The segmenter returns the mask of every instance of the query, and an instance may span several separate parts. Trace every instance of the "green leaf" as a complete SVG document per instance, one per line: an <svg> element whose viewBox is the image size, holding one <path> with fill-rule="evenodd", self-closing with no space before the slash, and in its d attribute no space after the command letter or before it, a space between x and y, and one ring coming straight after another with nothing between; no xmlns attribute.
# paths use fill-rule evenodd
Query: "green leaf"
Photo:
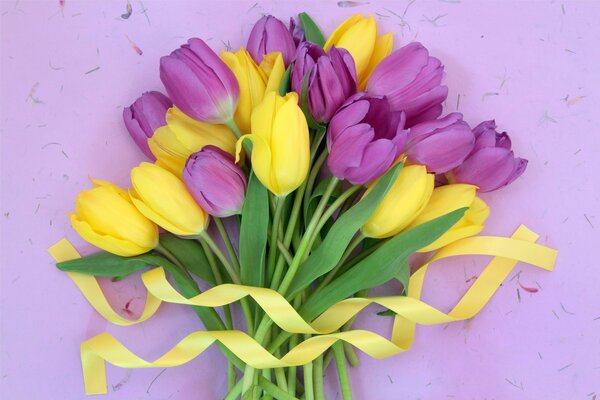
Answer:
<svg viewBox="0 0 600 400"><path fill-rule="evenodd" d="M299 19L304 31L305 39L318 45L323 47L325 43L325 39L321 31L316 24L312 19L306 12L303 12L298 15Z"/></svg>
<svg viewBox="0 0 600 400"><path fill-rule="evenodd" d="M264 266L269 220L269 213L268 194L267 190L253 173L250 177L245 200L242 211L242 218L240 230L240 278L243 284L255 286L263 286L265 270Z"/></svg>
<svg viewBox="0 0 600 400"><path fill-rule="evenodd" d="M375 287L381 285L397 276L402 265L411 254L436 240L455 224L464 214L467 208L462 208L417 226L390 239L369 256L357 264L325 287L315 292L307 301L299 313L308 320L313 319L332 305L351 296L358 291Z"/></svg>
<svg viewBox="0 0 600 400"><path fill-rule="evenodd" d="M377 183L368 195L340 216L332 226L324 240L300 267L290 287L288 298L292 298L316 279L333 269L341 258L348 245L356 233L369 219L396 179L402 167L401 162L388 171Z"/></svg>
<svg viewBox="0 0 600 400"><path fill-rule="evenodd" d="M122 278L146 267L159 265L165 260L161 257L148 253L133 257L123 257L105 251L101 251L91 255L77 259L57 263L57 267L61 270L67 272L77 272L102 277L115 277Z"/></svg>
<svg viewBox="0 0 600 400"><path fill-rule="evenodd" d="M166 248L170 252L184 265L186 269L204 281L212 285L216 284L213 274L202 247L196 240L183 239L169 233L160 235L160 244Z"/></svg>
<svg viewBox="0 0 600 400"><path fill-rule="evenodd" d="M284 96L288 93L290 86L290 81L291 75L292 65L289 65L284 74L281 81L279 88L279 94L280 96Z"/></svg>

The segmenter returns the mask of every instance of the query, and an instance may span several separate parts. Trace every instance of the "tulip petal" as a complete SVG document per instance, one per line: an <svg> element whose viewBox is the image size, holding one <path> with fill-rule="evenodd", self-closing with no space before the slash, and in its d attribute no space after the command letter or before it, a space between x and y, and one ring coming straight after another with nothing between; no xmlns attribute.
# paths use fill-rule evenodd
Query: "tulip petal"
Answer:
<svg viewBox="0 0 600 400"><path fill-rule="evenodd" d="M389 55L391 54L393 47L393 33L390 32L385 34L378 37L375 43L375 46L368 65L363 74L359 83L358 88L359 91L364 91L367 85L367 82L372 73L379 63Z"/></svg>
<svg viewBox="0 0 600 400"><path fill-rule="evenodd" d="M348 18L339 25L329 37L323 47L323 49L327 51L333 45L338 43L343 35L354 25L365 17L361 14L354 14Z"/></svg>
<svg viewBox="0 0 600 400"><path fill-rule="evenodd" d="M356 69L356 74L359 81L363 76L367 68L374 49L377 36L377 27L373 16L369 16L368 18L362 19L350 27L335 44L337 47L346 49L352 56L354 60Z"/></svg>
<svg viewBox="0 0 600 400"><path fill-rule="evenodd" d="M282 56L280 52L276 53L270 53L265 56L265 60L268 60L273 54L274 58L273 63L269 72L265 72L264 67L262 62L259 66L268 77L267 84L266 83L265 93L272 91L278 92L282 80L285 73L285 66L284 61Z"/></svg>
<svg viewBox="0 0 600 400"><path fill-rule="evenodd" d="M502 148L484 148L471 154L462 164L453 170L453 176L455 181L461 183L470 183L478 186L481 192L486 192L494 190L506 185L509 181L515 169L514 156L512 151Z"/></svg>
<svg viewBox="0 0 600 400"><path fill-rule="evenodd" d="M163 126L155 131L154 136L148 139L148 143L149 147L156 158L156 163L162 167L170 171L180 177L184 167L186 159L192 152L182 145L168 126Z"/></svg>

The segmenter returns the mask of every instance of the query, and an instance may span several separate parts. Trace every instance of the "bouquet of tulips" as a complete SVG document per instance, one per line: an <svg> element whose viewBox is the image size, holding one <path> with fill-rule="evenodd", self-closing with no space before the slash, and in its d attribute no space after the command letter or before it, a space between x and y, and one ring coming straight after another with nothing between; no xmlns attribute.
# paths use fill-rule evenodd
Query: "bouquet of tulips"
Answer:
<svg viewBox="0 0 600 400"><path fill-rule="evenodd" d="M472 129L459 113L441 114L448 91L442 84L444 66L417 41L394 50L392 33L379 34L373 16L353 15L336 28L327 40L306 12L288 25L271 16L263 16L253 27L246 47L235 52L223 51L218 56L202 39L193 38L160 60L160 76L168 95L148 91L123 112L124 122L134 141L150 159L131 170L131 188L126 191L106 181L92 180L93 188L79 193L70 220L75 231L105 252L57 264L61 270L98 276L123 277L149 266L161 266L185 299L198 299L193 308L209 333L213 332L228 360L228 400L240 396L251 399L284 398L324 399L323 369L332 359L336 363L344 400L351 397L346 363L357 364L353 347L342 341L319 342L317 355L301 361L289 355L318 339L319 331L289 326L296 316L310 323L337 303L365 297L371 289L397 279L407 291L411 271L408 260L415 253L434 252L481 231L490 209L476 194L503 188L523 173L528 161L514 157L507 133L497 133L494 121L484 121ZM351 332L351 318L336 325L336 332ZM238 340L252 341L260 351L244 351ZM232 319L231 307L240 304L244 321ZM327 317L341 320L342 308ZM213 288L201 294L198 283ZM232 340L231 332L242 332Z"/></svg>

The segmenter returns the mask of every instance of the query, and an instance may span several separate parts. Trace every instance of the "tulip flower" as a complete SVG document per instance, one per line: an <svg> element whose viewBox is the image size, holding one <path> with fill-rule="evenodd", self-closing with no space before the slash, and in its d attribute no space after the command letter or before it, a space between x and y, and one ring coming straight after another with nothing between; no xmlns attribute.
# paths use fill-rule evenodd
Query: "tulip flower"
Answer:
<svg viewBox="0 0 600 400"><path fill-rule="evenodd" d="M391 52L393 44L393 35L390 33L377 37L377 28L376 23L372 15L367 18L360 14L355 14L347 19L335 29L324 45L324 49L327 51L333 46L346 49L352 56L355 62L357 75L360 89L364 88L369 76L378 64Z"/></svg>
<svg viewBox="0 0 600 400"><path fill-rule="evenodd" d="M436 250L460 239L478 234L484 227L484 223L489 215L489 208L485 202L476 196L477 187L472 185L462 184L449 184L451 185L441 186L434 189L430 199L426 206L416 219L412 221L408 228L414 227L434 219L461 208L469 207L462 218L438 239L429 245L419 250L421 252L427 252Z"/></svg>
<svg viewBox="0 0 600 400"><path fill-rule="evenodd" d="M169 171L155 164L143 162L131 171L131 179L134 190L129 193L132 202L143 215L171 233L182 236L197 236L204 230L208 220L207 214L195 201L188 191L183 181Z"/></svg>
<svg viewBox="0 0 600 400"><path fill-rule="evenodd" d="M309 110L315 121L323 123L327 123L344 102L344 101L357 92L357 84L354 63L351 55L345 50L332 47L326 55L319 57L315 65L312 69L308 80L307 91Z"/></svg>
<svg viewBox="0 0 600 400"><path fill-rule="evenodd" d="M251 140L253 144L251 159L254 172L263 185L277 196L285 196L300 186L306 177L309 168L310 152L309 136L307 123L304 115L298 104L297 94L292 92L283 97L273 91L266 94L263 102L256 107L252 114L251 123L251 134L242 136L238 141L236 147L236 162L238 161L243 141L247 139Z"/></svg>
<svg viewBox="0 0 600 400"><path fill-rule="evenodd" d="M237 53L226 52L222 52L221 57L227 66L231 69L235 76L239 85L240 93L238 105L234 115L234 119L237 125L242 132L247 133L250 131L250 121L252 110L263 100L263 98L268 85L270 90L277 90L284 73L285 69L281 56L276 56L273 65L268 65L271 69L269 78L265 73L253 60L248 52L242 48Z"/></svg>
<svg viewBox="0 0 600 400"><path fill-rule="evenodd" d="M442 102L447 98L448 90L446 86L441 86L441 82L444 75L444 67L438 59L430 56L426 48L418 42L413 42L393 52L377 65L370 77L366 87L368 93L386 96L390 102L392 109L398 111L402 110L406 113L408 127L423 121L434 119L440 116L442 111Z"/></svg>
<svg viewBox="0 0 600 400"><path fill-rule="evenodd" d="M434 184L434 176L427 173L425 166L415 165L410 165L403 168L387 193L375 211L367 222L361 229L363 236L374 238L386 238L395 235L405 229L422 211L427 204L432 193ZM365 195L368 195L369 189Z"/></svg>
<svg viewBox="0 0 600 400"><path fill-rule="evenodd" d="M188 158L183 174L183 180L191 195L202 208L210 215L223 218L240 213L244 201L247 182L247 178L243 172L235 163L232 155L214 146L206 146L200 151L193 154Z"/></svg>
<svg viewBox="0 0 600 400"><path fill-rule="evenodd" d="M192 38L185 44L160 60L160 78L174 104L185 113L196 120L211 123L224 123L230 121L233 117L239 97L239 87L235 76L223 61L200 39Z"/></svg>
<svg viewBox="0 0 600 400"><path fill-rule="evenodd" d="M291 88L300 96L302 93L302 89L305 77L313 68L316 64L318 59L326 54L324 50L319 46L310 42L303 42L298 47L296 53L291 75Z"/></svg>
<svg viewBox="0 0 600 400"><path fill-rule="evenodd" d="M327 131L327 145L330 152L326 163L333 175L340 179L345 179L355 185L362 185L379 177L392 165L404 150L408 133L404 128L405 119L403 113L390 111L389 103L384 97L372 96L365 93L358 93L346 101L332 118Z"/></svg>
<svg viewBox="0 0 600 400"><path fill-rule="evenodd" d="M76 209L74 213L70 213L71 224L80 236L92 244L104 250L121 256L128 257L146 253L158 245L158 227L139 212L130 200L126 192L111 183L99 180L92 180L93 188L79 193L76 200Z"/></svg>
<svg viewBox="0 0 600 400"><path fill-rule="evenodd" d="M171 129L167 126L164 126L156 130L155 134L150 138L148 140L149 147L156 160L156 164L170 171L180 178L187 158L192 152L179 141Z"/></svg>
<svg viewBox="0 0 600 400"><path fill-rule="evenodd" d="M481 193L496 190L509 184L517 178L526 170L528 160L520 158L515 158L510 138L506 132L500 133L496 132L496 125L494 120L483 122L474 128L475 142L473 150L463 163L450 172L451 181L459 183L469 183L478 186Z"/></svg>
<svg viewBox="0 0 600 400"><path fill-rule="evenodd" d="M443 118L419 123L410 128L406 153L410 161L416 164L426 165L429 172L444 173L461 164L473 149L475 139L470 127L467 123L462 120L462 113L451 113Z"/></svg>
<svg viewBox="0 0 600 400"><path fill-rule="evenodd" d="M282 21L270 15L265 15L255 24L250 33L246 47L256 64L260 64L266 54L273 52L279 52L283 55L283 60L286 66L290 64L294 56L296 48L292 34Z"/></svg>
<svg viewBox="0 0 600 400"><path fill-rule="evenodd" d="M156 91L143 93L130 107L123 108L123 117L126 128L133 139L138 146L150 159L155 159L148 145L147 140L153 136L155 130L166 124L165 117L166 112L172 105L171 100L161 93Z"/></svg>

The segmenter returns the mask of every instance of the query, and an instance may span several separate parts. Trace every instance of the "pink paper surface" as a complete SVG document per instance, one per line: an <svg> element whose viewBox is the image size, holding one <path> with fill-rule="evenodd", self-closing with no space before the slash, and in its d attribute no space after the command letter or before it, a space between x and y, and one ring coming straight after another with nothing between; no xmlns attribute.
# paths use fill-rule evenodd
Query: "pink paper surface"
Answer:
<svg viewBox="0 0 600 400"><path fill-rule="evenodd" d="M373 12L382 30L396 32L396 46L419 39L445 64L449 89L446 112L459 110L471 124L492 118L511 135L516 153L530 160L527 172L510 187L483 196L493 209L484 234L510 235L522 222L541 235L540 242L559 249L560 254L553 274L520 263L506 281L483 311L471 320L442 326L420 327L411 351L382 361L361 355L361 365L351 371L355 399L591 399L600 394L600 266L596 256L600 239L599 140L600 36L600 2L567 1L505 2L452 0L438 1L168 1L160 2L131 0L133 15L123 20L127 1L53 1L18 1L1 3L1 169L2 195L1 214L1 397L5 399L84 399L78 344L97 333L110 332L139 355L149 359L158 357L190 332L203 328L189 308L165 304L151 320L128 328L108 325L89 305L66 275L56 269L45 249L66 235L85 255L93 250L71 229L65 212L72 210L76 192L89 187L88 175L127 186L129 169L144 159L122 125L121 110L145 90L164 90L158 78L158 59L194 35L203 38L216 50L243 45L254 22L266 12L285 20L303 10L308 11L327 34L348 15L358 12ZM214 346L203 355L184 366L169 369L129 370L108 366L108 399L219 399L226 393L225 360ZM425 300L448 312L484 264L479 258L458 258L432 266L425 288ZM143 305L144 290L137 276L116 284L103 283L116 310L133 298L131 309L139 311ZM392 319L374 315L378 308L368 308L357 324L389 335ZM334 368L327 369L327 398L340 398ZM541 289L533 295L519 288L519 283ZM144 52L137 55L133 42Z"/></svg>

